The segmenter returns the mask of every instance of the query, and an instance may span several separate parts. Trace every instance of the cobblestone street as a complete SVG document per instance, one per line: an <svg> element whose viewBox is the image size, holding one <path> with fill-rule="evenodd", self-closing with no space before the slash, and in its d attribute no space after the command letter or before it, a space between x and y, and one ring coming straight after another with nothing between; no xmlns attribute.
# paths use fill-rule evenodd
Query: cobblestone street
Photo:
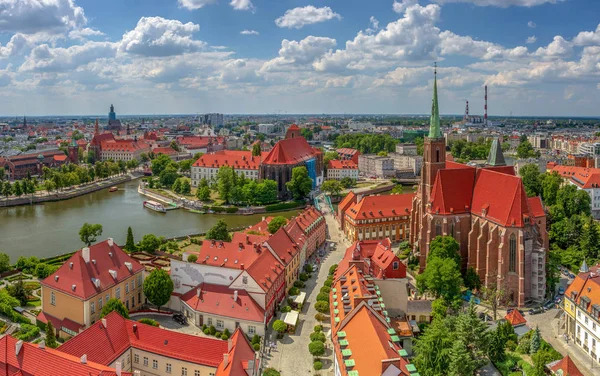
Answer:
<svg viewBox="0 0 600 376"><path fill-rule="evenodd" d="M315 325L320 324L314 317L317 312L314 307L318 293L328 275L329 268L340 261L349 243L343 240L343 236L335 219L330 210L323 205L323 209L328 227L328 240L335 242L337 246L322 259L318 273L313 273L313 277L306 282L306 287L301 290L306 292L307 297L300 316L299 324L294 335L286 334L283 339L275 340L277 347L264 357L264 368L272 367L280 371L283 376L302 375L333 375L333 367L332 346L328 335L326 354L322 357L323 369L319 371L313 371L313 356L308 352L309 337ZM330 329L329 314L323 324L323 332L327 334ZM271 336L271 327L266 338L276 338Z"/></svg>

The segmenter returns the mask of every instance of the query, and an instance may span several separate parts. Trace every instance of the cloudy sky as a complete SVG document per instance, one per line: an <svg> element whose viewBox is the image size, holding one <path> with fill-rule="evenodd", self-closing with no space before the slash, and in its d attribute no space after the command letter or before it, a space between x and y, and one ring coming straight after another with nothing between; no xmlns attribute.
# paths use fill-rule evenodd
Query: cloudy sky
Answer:
<svg viewBox="0 0 600 376"><path fill-rule="evenodd" d="M489 115L600 116L600 0L147 0L0 0L0 115L105 114L112 102L119 114L151 114L221 112L226 113L374 113L403 114L430 112L433 61L438 61L441 113L463 113L465 98L470 101L471 113L483 113L483 85L489 85Z"/></svg>

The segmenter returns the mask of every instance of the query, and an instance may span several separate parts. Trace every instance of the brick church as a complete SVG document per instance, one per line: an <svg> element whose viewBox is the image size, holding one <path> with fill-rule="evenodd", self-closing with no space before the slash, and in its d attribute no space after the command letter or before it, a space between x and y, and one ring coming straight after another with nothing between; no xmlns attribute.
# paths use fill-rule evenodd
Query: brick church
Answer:
<svg viewBox="0 0 600 376"><path fill-rule="evenodd" d="M546 217L540 197L527 197L521 178L516 176L513 166L506 166L498 139L493 142L486 166L474 167L446 160L446 143L440 127L436 76L434 83L432 110L429 134L425 138L421 181L412 205L410 230L411 242L420 259L420 270L425 270L430 241L440 234L454 237L460 245L463 272L470 267L475 269L485 287L495 286L505 290L510 303L522 306L531 301L543 301L546 288L546 264L548 245L548 235L546 229Z"/></svg>

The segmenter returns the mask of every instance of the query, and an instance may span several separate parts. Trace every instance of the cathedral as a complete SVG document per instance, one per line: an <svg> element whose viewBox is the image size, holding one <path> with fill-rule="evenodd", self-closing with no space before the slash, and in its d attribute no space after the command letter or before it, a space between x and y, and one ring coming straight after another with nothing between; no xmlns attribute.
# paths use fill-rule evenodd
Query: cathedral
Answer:
<svg viewBox="0 0 600 376"><path fill-rule="evenodd" d="M508 305L522 306L533 301L544 301L546 286L546 264L548 245L548 235L546 229L546 216L540 197L527 197L521 178L516 176L513 166L506 166L499 141L494 139L487 163L484 167L473 167L446 160L446 142L440 128L436 74L434 80L432 107L429 134L425 138L421 179L417 193L412 203L410 230L410 239L415 251L419 256L421 272L425 270L430 242L437 236L452 236L459 242L462 263L461 268L464 273L469 267L474 269L485 287L494 287L504 290Z"/></svg>

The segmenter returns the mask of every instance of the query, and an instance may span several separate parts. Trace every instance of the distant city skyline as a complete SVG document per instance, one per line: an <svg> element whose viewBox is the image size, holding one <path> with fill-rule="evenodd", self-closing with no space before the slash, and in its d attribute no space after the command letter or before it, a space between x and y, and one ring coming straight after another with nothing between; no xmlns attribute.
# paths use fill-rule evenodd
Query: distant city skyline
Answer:
<svg viewBox="0 0 600 376"><path fill-rule="evenodd" d="M112 102L118 114L191 114L213 112L228 114L390 114L429 113L433 63L438 61L440 114L462 114L468 99L471 115L483 115L483 85L489 85L489 116L600 117L596 100L600 91L600 3L593 0L324 0L318 2L303 0L147 0L139 2L80 0L59 0L37 1L1 0L0 17L0 116L35 116L105 114Z"/></svg>

